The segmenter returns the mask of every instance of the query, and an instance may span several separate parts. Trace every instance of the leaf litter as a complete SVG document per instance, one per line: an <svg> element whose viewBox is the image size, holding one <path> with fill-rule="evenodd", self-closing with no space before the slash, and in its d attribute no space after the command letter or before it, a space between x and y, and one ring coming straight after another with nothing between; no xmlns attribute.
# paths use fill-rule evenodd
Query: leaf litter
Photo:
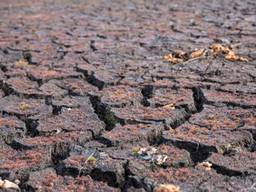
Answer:
<svg viewBox="0 0 256 192"><path fill-rule="evenodd" d="M207 55L217 57L221 57L221 55L225 59L229 61L235 62L236 61L247 62L249 61L248 58L242 57L243 56L239 56L232 50L231 46L226 46L219 44L215 43L217 44L214 44L205 49L204 48L196 49L191 52L185 53L187 52L179 51L175 51L172 53L165 54L163 58L164 60L173 64L177 64L192 60L201 58Z"/></svg>

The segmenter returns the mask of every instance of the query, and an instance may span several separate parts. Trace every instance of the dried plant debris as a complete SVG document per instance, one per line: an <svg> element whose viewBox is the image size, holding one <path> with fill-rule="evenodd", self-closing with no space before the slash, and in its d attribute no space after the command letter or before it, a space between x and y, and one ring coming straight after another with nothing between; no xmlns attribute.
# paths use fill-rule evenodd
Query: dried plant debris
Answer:
<svg viewBox="0 0 256 192"><path fill-rule="evenodd" d="M202 162L197 165L198 168L202 168L208 171L210 171L212 166L212 164L208 162Z"/></svg>
<svg viewBox="0 0 256 192"><path fill-rule="evenodd" d="M221 45L222 44L214 44L209 47L209 48L214 55L224 54L228 54L231 50L229 47Z"/></svg>
<svg viewBox="0 0 256 192"><path fill-rule="evenodd" d="M189 53L188 53L181 51L175 51L172 53L166 54L164 57L164 61L171 62L169 63L176 64L181 63L187 61L191 60L189 59L194 59L199 58L205 55L205 49L197 49L193 51Z"/></svg>
<svg viewBox="0 0 256 192"><path fill-rule="evenodd" d="M29 109L30 109L30 105L24 102L22 102L19 104L19 108L21 111L25 111Z"/></svg>
<svg viewBox="0 0 256 192"><path fill-rule="evenodd" d="M162 107L166 109L170 109L174 110L175 108L175 104L171 103L169 104L165 105Z"/></svg>
<svg viewBox="0 0 256 192"><path fill-rule="evenodd" d="M180 58L176 57L172 54L170 53L171 54L167 54L164 56L164 60L169 62L173 64L177 64L183 62L184 60Z"/></svg>
<svg viewBox="0 0 256 192"><path fill-rule="evenodd" d="M25 59L21 59L15 62L15 67L18 68L26 68L29 64Z"/></svg>
<svg viewBox="0 0 256 192"><path fill-rule="evenodd" d="M225 57L226 60L233 61L237 61L248 62L249 60L248 59L244 57L238 56L232 51L230 51Z"/></svg>
<svg viewBox="0 0 256 192"><path fill-rule="evenodd" d="M189 54L184 51L180 50L175 50L174 55L176 57L181 59L186 60L189 58Z"/></svg>
<svg viewBox="0 0 256 192"><path fill-rule="evenodd" d="M211 52L212 54L213 52L213 55L217 56L224 55L226 60L233 61L238 61L246 62L250 61L246 58L241 56L236 55L234 51L232 50L231 46L226 46L219 44L214 44L209 47L209 48Z"/></svg>
<svg viewBox="0 0 256 192"><path fill-rule="evenodd" d="M199 49L194 51L190 54L190 58L197 58L203 56L205 53L205 49Z"/></svg>
<svg viewBox="0 0 256 192"><path fill-rule="evenodd" d="M181 192L180 187L178 186L176 186L172 184L162 184L160 185L159 185L155 187L153 192Z"/></svg>
<svg viewBox="0 0 256 192"><path fill-rule="evenodd" d="M18 185L15 183L8 180L2 180L0 177L0 189L14 189L19 190L20 189Z"/></svg>
<svg viewBox="0 0 256 192"><path fill-rule="evenodd" d="M160 166L164 164L168 158L168 156L164 154L160 154L155 147L146 147L138 148L140 147L136 147L132 149L132 154L137 157L143 160L148 161L152 163Z"/></svg>
<svg viewBox="0 0 256 192"><path fill-rule="evenodd" d="M93 155L93 154L89 156L86 161L89 163L87 164L95 165L97 160Z"/></svg>
<svg viewBox="0 0 256 192"><path fill-rule="evenodd" d="M206 49L200 48L201 49L196 49L193 51L189 53L186 53L181 51L167 54L164 56L164 60L173 64L176 64L199 58L200 58L206 55L206 54L210 56L224 56L225 59L233 62L238 61L244 62L248 62L249 61L247 58L240 56L236 55L236 53L232 50L231 46L226 46L219 44L214 44L210 46Z"/></svg>

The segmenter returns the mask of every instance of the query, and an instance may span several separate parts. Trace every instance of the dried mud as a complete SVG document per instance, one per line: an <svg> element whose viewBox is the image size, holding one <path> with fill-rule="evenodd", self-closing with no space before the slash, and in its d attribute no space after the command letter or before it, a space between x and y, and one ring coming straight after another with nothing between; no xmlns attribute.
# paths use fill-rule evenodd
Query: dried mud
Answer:
<svg viewBox="0 0 256 192"><path fill-rule="evenodd" d="M179 187L181 191L256 191L256 65L256 4L255 0L192 1L188 0L160 1L149 0L120 1L44 0L37 1L23 0L0 0L0 176L0 178L14 182L18 180L19 190L25 192L44 191L63 192L67 191L118 192L151 192L160 184L171 184ZM238 55L210 54L211 46L217 43L227 47ZM167 58L177 64L164 60L165 54L172 54ZM16 191L16 189L5 189L0 187L0 191Z"/></svg>

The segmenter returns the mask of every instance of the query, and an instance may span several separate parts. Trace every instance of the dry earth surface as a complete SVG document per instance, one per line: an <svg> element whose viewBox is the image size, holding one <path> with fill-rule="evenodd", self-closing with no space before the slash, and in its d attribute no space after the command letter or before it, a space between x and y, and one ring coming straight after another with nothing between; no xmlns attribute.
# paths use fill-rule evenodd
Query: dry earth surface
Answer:
<svg viewBox="0 0 256 192"><path fill-rule="evenodd" d="M18 189L8 187L0 183L0 191L49 192L85 191L96 192L112 192L210 191L256 191L256 24L256 0L165 0L161 1L155 0L105 0L0 0L0 7L0 151L0 178L18 184ZM231 58L226 56L226 49L232 50L236 55ZM173 184L168 190L159 184ZM218 47L224 46L225 50L215 54ZM170 62L172 55L176 59L174 63ZM216 49L208 48L216 44Z"/></svg>

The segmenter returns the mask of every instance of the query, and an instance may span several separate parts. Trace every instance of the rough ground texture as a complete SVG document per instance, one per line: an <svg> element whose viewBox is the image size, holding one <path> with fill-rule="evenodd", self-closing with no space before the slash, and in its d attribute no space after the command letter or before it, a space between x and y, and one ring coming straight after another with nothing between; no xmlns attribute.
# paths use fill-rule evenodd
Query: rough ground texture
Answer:
<svg viewBox="0 0 256 192"><path fill-rule="evenodd" d="M136 0L131 1L40 0L0 0L0 7L0 149L0 177L13 182L18 179L20 191L51 191L55 192L76 191L100 191L151 192L158 184L172 184L185 191L256 191L256 32L256 0L195 0L150 1ZM230 46L236 53L248 59L248 62L237 61L233 62L221 57L213 57L209 55L179 63L174 65L163 60L163 55L181 50L188 53L196 49L208 47L214 43ZM0 189L0 191L16 191L12 189Z"/></svg>

